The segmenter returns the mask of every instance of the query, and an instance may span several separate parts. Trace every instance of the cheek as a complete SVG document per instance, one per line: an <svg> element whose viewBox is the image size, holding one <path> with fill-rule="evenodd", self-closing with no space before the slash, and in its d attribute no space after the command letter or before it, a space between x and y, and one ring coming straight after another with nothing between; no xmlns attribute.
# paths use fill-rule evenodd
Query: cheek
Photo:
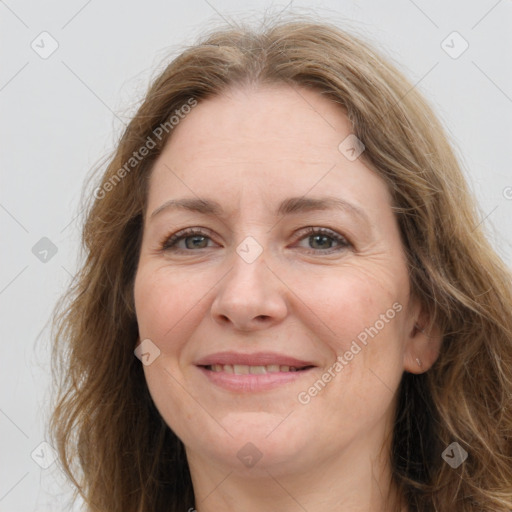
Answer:
<svg viewBox="0 0 512 512"><path fill-rule="evenodd" d="M194 323L199 323L204 315L201 306L201 300L206 290L198 286L200 281L205 282L204 277L197 274L193 277L175 269L171 272L164 265L140 264L134 286L134 296L140 339L150 339L157 345L160 351L159 356L149 365L143 367L146 383L151 396L158 410L168 425L181 435L190 430L194 424L194 414L197 414L197 405L184 390L185 377L180 361L185 352L187 340L191 337Z"/></svg>
<svg viewBox="0 0 512 512"><path fill-rule="evenodd" d="M406 313L405 302L408 292L407 282L401 269L391 272L377 268L372 269L367 266L363 268L353 267L344 269L337 278L331 278L322 283L317 281L311 299L312 309L310 329L314 331L315 318L321 318L321 331L325 335L318 338L329 346L333 361L342 356L341 371L336 372L336 383L333 388L349 386L361 398L375 395L375 386L383 387L384 393L394 390L403 372L403 322Z"/></svg>
<svg viewBox="0 0 512 512"><path fill-rule="evenodd" d="M201 300L208 289L205 285L204 275L197 273L193 276L175 269L171 272L166 266L153 267L148 265L139 269L136 277L134 290L136 313L141 338L150 338L159 344L164 351L169 340L183 337L183 328L190 324L192 319L201 313ZM176 336L177 332L181 332L181 336Z"/></svg>
<svg viewBox="0 0 512 512"><path fill-rule="evenodd" d="M332 362L323 371L322 375L317 375L301 390L302 394L297 398L301 404L307 403L309 417L325 417L325 411L330 411L323 428L335 432L344 431L347 437L355 435L355 430L364 431L372 428L389 412L403 372L403 351L401 333L401 317L405 310L400 302L391 300L388 293L377 295L370 285L347 279L347 282L331 295L332 303L325 302L323 313L331 333L322 339L323 343L328 344L332 357Z"/></svg>
<svg viewBox="0 0 512 512"><path fill-rule="evenodd" d="M364 330L378 322L378 331L383 330L381 323L387 320L386 327L394 322L397 311L391 307L395 302L403 306L407 293L407 288L403 288L398 269L396 273L382 271L378 268L359 267L355 266L343 268L324 276L317 276L313 279L307 281L303 278L296 281L301 287L296 287L297 293L311 309L310 317L315 317L321 321L322 327L318 334L324 333L329 338L334 338L344 342L339 346L344 349L347 340L351 340ZM386 315L388 311L388 315L381 321L381 315Z"/></svg>

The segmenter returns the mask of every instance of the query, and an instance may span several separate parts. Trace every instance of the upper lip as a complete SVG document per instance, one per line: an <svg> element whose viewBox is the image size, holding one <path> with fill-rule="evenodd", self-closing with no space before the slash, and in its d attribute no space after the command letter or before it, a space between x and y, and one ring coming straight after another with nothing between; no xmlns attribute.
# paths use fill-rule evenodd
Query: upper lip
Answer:
<svg viewBox="0 0 512 512"><path fill-rule="evenodd" d="M259 366L273 365L286 366L291 366L299 368L310 366L315 366L312 362L295 358L290 356L271 352L261 352L249 354L245 353L227 352L219 352L204 357L200 359L195 363L197 366L224 365L236 365Z"/></svg>

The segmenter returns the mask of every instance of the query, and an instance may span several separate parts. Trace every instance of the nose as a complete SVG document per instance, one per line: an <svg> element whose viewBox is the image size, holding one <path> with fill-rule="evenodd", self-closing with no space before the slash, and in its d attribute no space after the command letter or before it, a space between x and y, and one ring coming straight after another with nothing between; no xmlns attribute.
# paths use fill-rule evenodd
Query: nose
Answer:
<svg viewBox="0 0 512 512"><path fill-rule="evenodd" d="M237 255L234 256L234 266L221 281L217 289L217 294L211 306L211 314L214 320L223 326L230 326L236 330L247 331L264 329L279 323L286 317L288 309L286 298L286 285L278 279L272 270L266 265L264 252L254 261L249 263Z"/></svg>

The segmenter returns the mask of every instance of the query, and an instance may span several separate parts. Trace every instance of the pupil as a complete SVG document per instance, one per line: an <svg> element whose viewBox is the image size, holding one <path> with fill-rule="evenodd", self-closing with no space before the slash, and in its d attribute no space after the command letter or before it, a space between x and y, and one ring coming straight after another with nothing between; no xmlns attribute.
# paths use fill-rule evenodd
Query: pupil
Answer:
<svg viewBox="0 0 512 512"><path fill-rule="evenodd" d="M197 236L188 237L186 241L187 248L195 248L193 247L205 248L198 245L202 242L200 241L204 241L205 237L200 235L195 235ZM192 240L192 243L191 244L187 243L191 240ZM195 242L199 241L199 243L197 243Z"/></svg>
<svg viewBox="0 0 512 512"><path fill-rule="evenodd" d="M314 244L318 239L329 242L329 237L328 237L324 235L313 235L313 240L315 241ZM329 246L328 248L330 248Z"/></svg>

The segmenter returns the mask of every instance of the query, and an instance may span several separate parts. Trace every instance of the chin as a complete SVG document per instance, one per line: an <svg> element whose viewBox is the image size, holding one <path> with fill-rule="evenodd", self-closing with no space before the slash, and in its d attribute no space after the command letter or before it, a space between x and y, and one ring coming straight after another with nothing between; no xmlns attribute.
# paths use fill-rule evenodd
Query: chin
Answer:
<svg viewBox="0 0 512 512"><path fill-rule="evenodd" d="M206 428L197 434L196 442L184 438L184 442L187 447L187 453L194 452L201 458L213 459L230 471L234 471L245 475L250 474L254 476L268 476L268 472L274 475L283 474L289 474L296 471L302 464L306 464L309 455L318 457L314 445L311 441L317 437L313 434L305 432L303 427L292 421L293 414L285 419L280 415L263 412L248 412L244 413L233 413L223 418L222 425L226 430L220 436L218 425L206 436ZM197 444L197 438L202 441Z"/></svg>

